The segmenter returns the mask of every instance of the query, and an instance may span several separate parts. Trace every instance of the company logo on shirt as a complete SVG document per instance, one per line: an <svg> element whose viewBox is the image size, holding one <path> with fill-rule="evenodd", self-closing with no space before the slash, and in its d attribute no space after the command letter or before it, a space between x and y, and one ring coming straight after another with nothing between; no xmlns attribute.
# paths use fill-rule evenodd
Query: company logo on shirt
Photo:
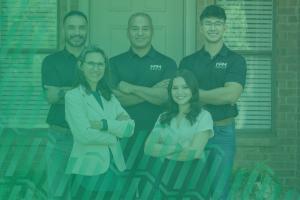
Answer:
<svg viewBox="0 0 300 200"><path fill-rule="evenodd" d="M216 67L214 68L217 68L226 69L227 65L227 63L218 62L217 64L216 62Z"/></svg>
<svg viewBox="0 0 300 200"><path fill-rule="evenodd" d="M150 68L150 70L161 70L161 65L151 65Z"/></svg>

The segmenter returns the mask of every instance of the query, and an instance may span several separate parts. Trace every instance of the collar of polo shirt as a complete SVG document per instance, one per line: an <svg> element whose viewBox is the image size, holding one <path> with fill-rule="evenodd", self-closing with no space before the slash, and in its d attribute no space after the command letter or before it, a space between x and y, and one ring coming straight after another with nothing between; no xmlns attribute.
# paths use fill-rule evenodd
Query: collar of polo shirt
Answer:
<svg viewBox="0 0 300 200"><path fill-rule="evenodd" d="M224 57L226 57L228 52L228 48L224 43L221 49L218 53L219 54ZM199 51L200 57L202 57L207 53L209 52L205 51L205 47L203 46L201 50Z"/></svg>
<svg viewBox="0 0 300 200"><path fill-rule="evenodd" d="M154 59L155 57L155 50L151 44L151 47L149 51L148 52L144 57L147 56ZM130 51L128 51L130 59L131 59L135 56L139 56L132 50L131 46L129 50Z"/></svg>

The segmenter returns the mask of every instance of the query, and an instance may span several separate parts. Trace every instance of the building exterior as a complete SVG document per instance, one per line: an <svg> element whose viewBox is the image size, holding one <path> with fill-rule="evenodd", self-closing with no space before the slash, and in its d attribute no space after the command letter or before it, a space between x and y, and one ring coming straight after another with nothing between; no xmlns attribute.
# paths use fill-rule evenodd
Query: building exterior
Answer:
<svg viewBox="0 0 300 200"><path fill-rule="evenodd" d="M225 36L225 44L246 58L248 67L247 84L243 94L238 103L240 110L240 115L237 119L237 140L238 150L235 161L234 167L252 167L267 160L264 164L268 165L278 176L283 183L286 190L296 190L299 194L300 188L300 0L253 0L249 1L209 0L176 0L174 4L170 4L170 0L150 1L144 0L140 8L155 18L153 27L157 29L156 37L164 39L154 41L158 49L171 57L178 55L167 48L168 44L172 43L177 44L179 49L183 49L176 63L184 56L201 49L204 43L204 39L199 31L200 23L199 17L204 8L209 5L216 4L226 8L228 30ZM18 177L24 178L28 176L27 171L33 170L41 172L35 178L40 181L46 165L45 159L46 129L45 119L49 105L41 98L40 75L41 63L44 57L64 47L64 37L61 32L62 26L62 19L69 10L80 10L88 15L90 27L89 43L102 42L98 37L98 29L94 28L99 17L96 12L100 8L93 1L73 0L28 1L26 5L22 0L8 1L1 1L1 14L0 89L0 180L9 180L19 172ZM124 38L119 39L126 27L126 23L120 30L118 25L107 24L111 33L116 36L106 45L111 56L129 48L124 32ZM112 0L106 4L109 16L118 10L119 17L127 16L125 22L132 13L139 9L136 5L135 0ZM178 22L169 27L161 23L170 24L170 21L155 22L156 18L164 18L168 15L172 15L172 10L181 9ZM110 47L121 40L121 48L115 49ZM181 38L180 42L176 42L176 33ZM0 196L6 192L2 189ZM158 46L161 42L166 46ZM12 185L6 188L15 188ZM167 10L169 14L163 15ZM168 37L175 41L169 41Z"/></svg>

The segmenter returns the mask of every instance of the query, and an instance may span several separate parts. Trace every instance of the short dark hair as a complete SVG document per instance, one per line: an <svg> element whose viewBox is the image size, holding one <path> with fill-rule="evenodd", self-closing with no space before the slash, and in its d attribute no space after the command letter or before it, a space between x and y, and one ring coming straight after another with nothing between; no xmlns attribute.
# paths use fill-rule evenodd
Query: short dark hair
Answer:
<svg viewBox="0 0 300 200"><path fill-rule="evenodd" d="M105 71L104 75L100 81L97 84L96 90L101 92L105 100L109 101L110 100L113 93L112 94L112 89L111 74L110 65L108 57L102 48L101 48L97 45L93 44L86 47L77 58L77 61L81 61L81 66L77 66L74 77L73 86L74 88L79 86L80 85L84 86L85 90L85 91L88 95L91 94L91 87L86 78L84 75L84 73L80 68L83 64L85 60L87 54L92 53L101 53L105 60Z"/></svg>
<svg viewBox="0 0 300 200"><path fill-rule="evenodd" d="M84 18L86 21L88 25L88 20L85 14L79 11L73 10L75 11L70 11L70 12L66 14L63 20L63 24L65 24L66 19L71 16L80 16Z"/></svg>
<svg viewBox="0 0 300 200"><path fill-rule="evenodd" d="M128 21L128 27L126 28L129 28L129 25L132 19L137 16L145 16L150 20L151 24L151 28L153 28L153 23L151 17L146 13L142 12L138 12L130 16L129 20Z"/></svg>
<svg viewBox="0 0 300 200"><path fill-rule="evenodd" d="M221 7L217 5L210 5L205 8L200 16L200 20L202 24L203 19L206 18L215 17L220 19L224 19L224 22L226 22L226 17L225 10Z"/></svg>
<svg viewBox="0 0 300 200"><path fill-rule="evenodd" d="M196 78L193 74L193 73L186 69L181 69L183 70L177 70L173 75L170 81L167 89L168 93L168 98L164 105L163 104L165 113L161 116L160 124L166 124L170 125L172 118L176 116L179 112L179 106L174 100L172 96L172 92L173 82L175 78L182 77L185 81L192 93L192 97L189 101L191 110L187 113L186 117L190 122L192 126L196 121L196 118L201 111L202 109L199 97L199 92L198 83Z"/></svg>

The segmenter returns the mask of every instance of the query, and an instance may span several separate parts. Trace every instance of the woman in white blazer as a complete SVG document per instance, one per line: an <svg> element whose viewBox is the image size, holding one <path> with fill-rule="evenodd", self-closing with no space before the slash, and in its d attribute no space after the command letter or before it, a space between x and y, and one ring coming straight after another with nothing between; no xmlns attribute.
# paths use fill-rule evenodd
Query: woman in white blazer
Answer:
<svg viewBox="0 0 300 200"><path fill-rule="evenodd" d="M201 108L198 85L196 78L189 70L177 70L168 84L168 93L169 97L165 105L165 112L160 115L152 132L147 139L145 145L145 154L156 157L167 158L164 162L161 173L162 177L162 187L166 189L167 194L163 194L162 199L167 199L171 198L178 199L210 199L210 192L202 194L202 188L206 179L206 173L203 160L198 158L205 158L203 152L209 138L213 137L213 121L209 112ZM201 167L204 168L201 174Z"/></svg>
<svg viewBox="0 0 300 200"><path fill-rule="evenodd" d="M74 89L67 92L65 98L65 105L66 119L74 137L74 142L73 147L66 172L71 174L71 189L72 199L109 199L114 198L113 195L117 195L116 191L121 189L119 180L118 171L125 171L125 164L120 145L120 138L125 137L129 137L133 134L135 125L126 112L121 106L119 102L113 95L110 82L110 66L108 58L103 50L98 45L88 45L78 57L78 65L76 69L74 80Z"/></svg>

